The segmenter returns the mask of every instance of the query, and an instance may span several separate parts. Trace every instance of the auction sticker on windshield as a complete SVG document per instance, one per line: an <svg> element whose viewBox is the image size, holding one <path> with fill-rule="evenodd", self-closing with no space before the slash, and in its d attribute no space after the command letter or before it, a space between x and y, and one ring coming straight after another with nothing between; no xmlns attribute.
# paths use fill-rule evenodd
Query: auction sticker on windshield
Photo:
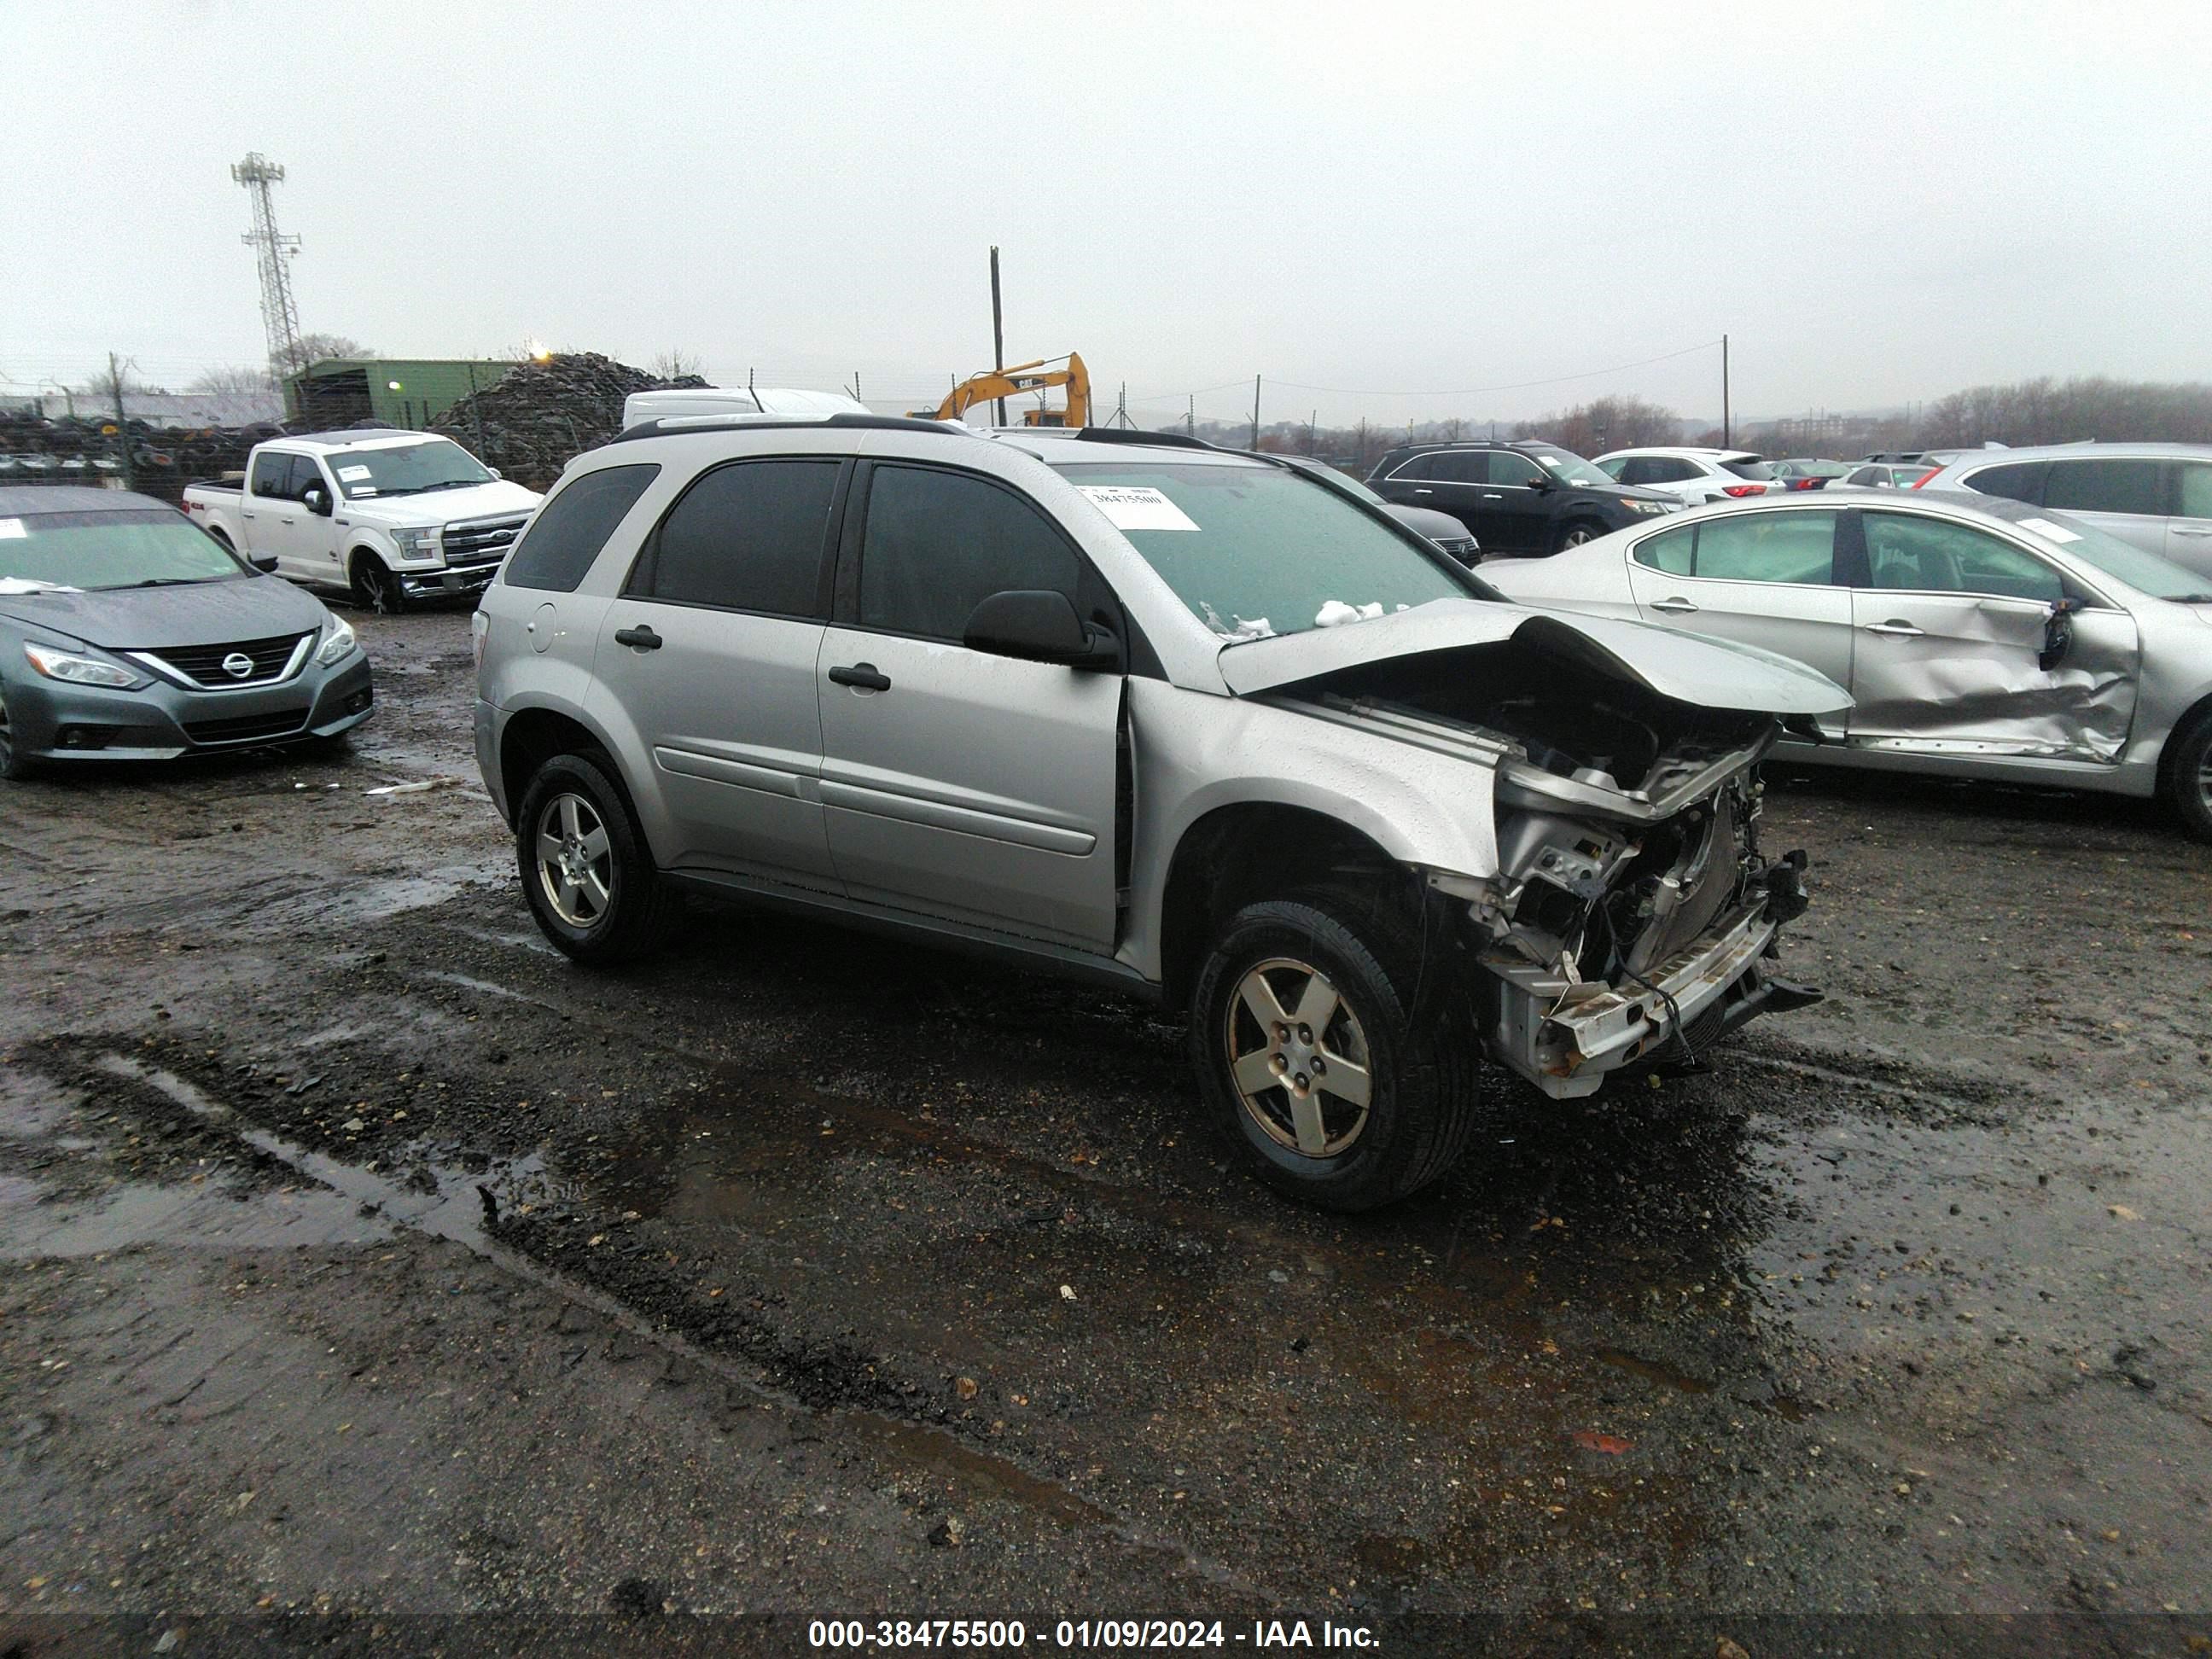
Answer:
<svg viewBox="0 0 2212 1659"><path fill-rule="evenodd" d="M1099 507L1115 527L1126 531L1164 531L1196 532L1200 527L1157 488L1123 486L1078 486L1081 493Z"/></svg>
<svg viewBox="0 0 2212 1659"><path fill-rule="evenodd" d="M27 533L26 528L20 519L0 519L0 539L27 539Z"/></svg>
<svg viewBox="0 0 2212 1659"><path fill-rule="evenodd" d="M366 465L354 465L339 467L337 475L342 482L353 482L368 478L372 476L372 469Z"/></svg>

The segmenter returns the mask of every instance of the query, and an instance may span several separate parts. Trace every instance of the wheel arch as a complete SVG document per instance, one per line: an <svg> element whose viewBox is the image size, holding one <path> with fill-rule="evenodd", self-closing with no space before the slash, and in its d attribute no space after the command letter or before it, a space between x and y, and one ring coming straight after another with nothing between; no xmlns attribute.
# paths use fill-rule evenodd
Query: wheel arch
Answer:
<svg viewBox="0 0 2212 1659"><path fill-rule="evenodd" d="M548 760L562 753L584 754L603 767L622 793L635 823L639 819L635 794L611 745L600 733L570 710L532 705L511 712L500 730L497 760L511 829L528 781Z"/></svg>
<svg viewBox="0 0 2212 1659"><path fill-rule="evenodd" d="M1409 906L1419 903L1418 878L1370 835L1328 812L1282 802L1246 801L1218 806L1190 823L1176 844L1162 891L1159 927L1161 982L1164 1001L1173 1007L1187 999L1208 944L1223 921L1248 904L1269 897L1280 897L1345 877L1376 882L1378 893L1403 895Z"/></svg>

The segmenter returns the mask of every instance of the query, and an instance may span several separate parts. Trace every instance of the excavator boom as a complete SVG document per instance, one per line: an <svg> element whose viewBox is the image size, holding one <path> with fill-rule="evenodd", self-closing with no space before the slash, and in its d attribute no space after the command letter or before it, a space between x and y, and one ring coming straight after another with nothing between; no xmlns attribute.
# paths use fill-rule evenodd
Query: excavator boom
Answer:
<svg viewBox="0 0 2212 1659"><path fill-rule="evenodd" d="M1024 411L1025 424L1080 428L1090 423L1090 383L1086 368L1079 354L1071 352L1063 359L1046 359L974 375L954 387L935 410L911 411L916 418L959 419L975 404L1062 386L1067 389L1067 402L1064 410L1041 409ZM1065 368L1047 368L1048 362L1065 362Z"/></svg>

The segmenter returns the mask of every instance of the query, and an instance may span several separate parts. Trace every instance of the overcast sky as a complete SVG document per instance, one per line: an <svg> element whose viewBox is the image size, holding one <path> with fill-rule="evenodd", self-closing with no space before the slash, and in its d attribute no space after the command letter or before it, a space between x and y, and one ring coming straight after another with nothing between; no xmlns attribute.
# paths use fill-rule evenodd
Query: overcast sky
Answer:
<svg viewBox="0 0 2212 1659"><path fill-rule="evenodd" d="M113 348L174 390L204 367L264 355L246 196L228 167L258 149L289 169L276 194L304 328L350 335L392 356L493 355L528 337L641 362L672 346L700 355L714 380L831 386L859 373L869 399L918 402L990 360L987 247L1002 247L1010 360L1081 350L1110 403L1124 381L1141 421L1249 411L1253 374L1266 375L1265 419L1532 416L1608 391L1637 392L1690 415L1719 412L1718 337L1730 334L1738 416L1887 404L2035 374L2212 379L2212 228L2205 219L2212 5L1943 2L1897 6L1469 4L806 3L81 6L13 0L5 8L11 155L0 173L0 391L83 376Z"/></svg>

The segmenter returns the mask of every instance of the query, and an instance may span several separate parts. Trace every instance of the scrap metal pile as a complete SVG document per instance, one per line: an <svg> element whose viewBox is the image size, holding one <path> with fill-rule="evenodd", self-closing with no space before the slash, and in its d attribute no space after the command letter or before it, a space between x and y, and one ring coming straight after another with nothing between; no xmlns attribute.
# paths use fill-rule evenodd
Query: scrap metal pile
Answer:
<svg viewBox="0 0 2212 1659"><path fill-rule="evenodd" d="M635 392L675 387L704 387L709 383L696 374L667 380L597 353L562 354L517 366L491 386L456 402L428 428L458 441L507 477L536 490L549 489L569 459L618 434L624 399Z"/></svg>
<svg viewBox="0 0 2212 1659"><path fill-rule="evenodd" d="M281 428L265 424L244 428L165 428L133 418L118 433L112 421L98 418L47 418L26 412L0 411L0 486L33 483L121 484L127 479L137 490L174 502L188 481L242 470L252 445L281 434Z"/></svg>

